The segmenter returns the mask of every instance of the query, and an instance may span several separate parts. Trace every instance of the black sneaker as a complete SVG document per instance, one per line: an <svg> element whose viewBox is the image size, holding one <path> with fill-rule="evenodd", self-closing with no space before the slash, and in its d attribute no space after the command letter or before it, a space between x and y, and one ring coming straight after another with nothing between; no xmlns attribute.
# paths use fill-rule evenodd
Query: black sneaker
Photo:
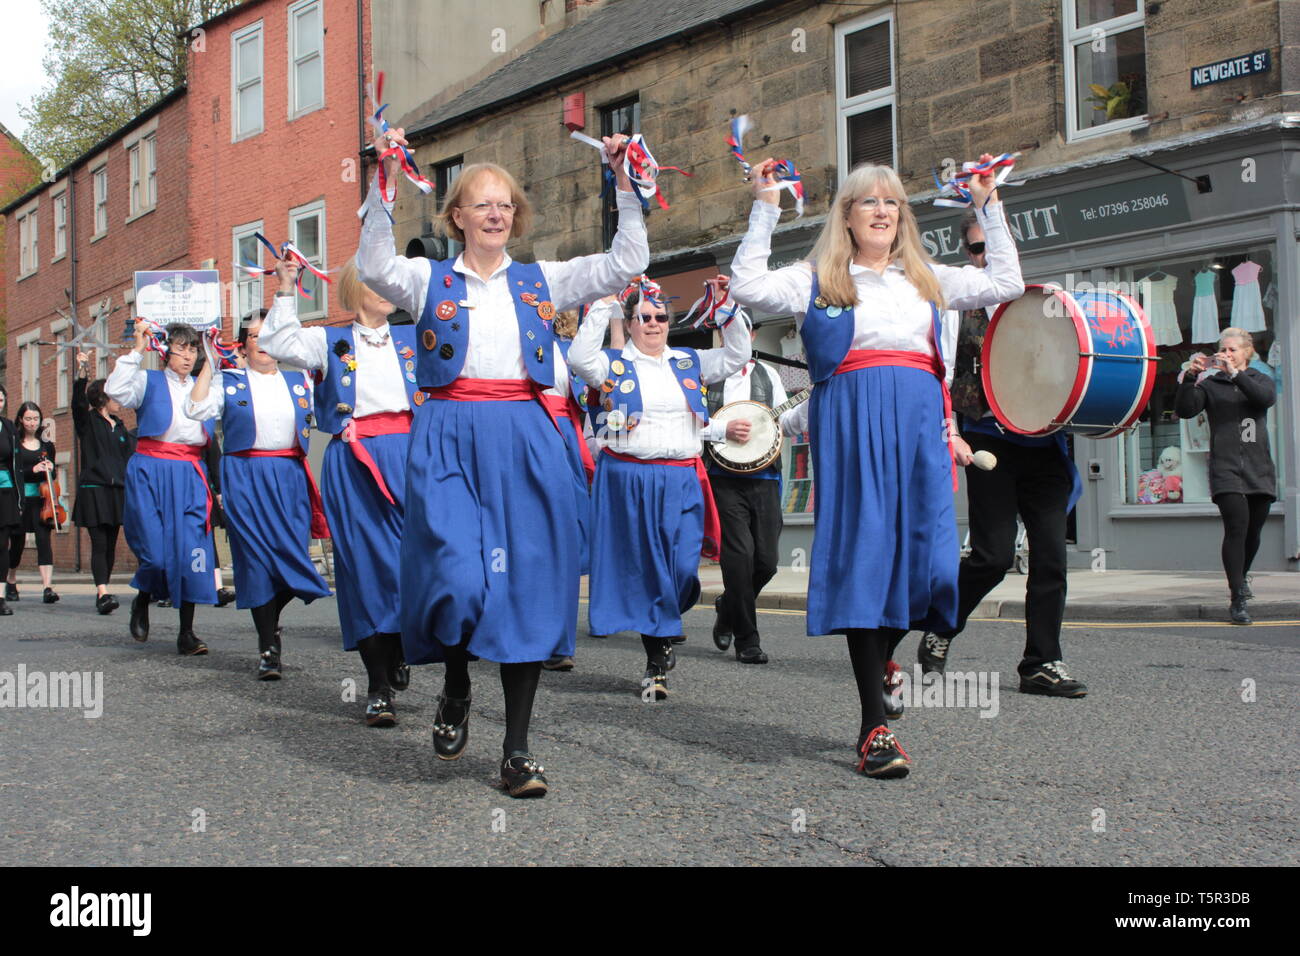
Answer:
<svg viewBox="0 0 1300 956"><path fill-rule="evenodd" d="M715 614L715 621L712 631L712 638L715 645L719 650L725 652L730 648L735 634L723 623L722 610L723 595L718 595L714 600Z"/></svg>
<svg viewBox="0 0 1300 956"><path fill-rule="evenodd" d="M737 661L744 664L768 664L769 658L756 640L754 643L744 645L736 644L735 651Z"/></svg>
<svg viewBox="0 0 1300 956"><path fill-rule="evenodd" d="M1235 625L1252 625L1253 621L1248 612L1246 604L1246 598L1242 592L1238 592L1237 596L1233 597L1230 606L1229 613L1231 622Z"/></svg>
<svg viewBox="0 0 1300 956"><path fill-rule="evenodd" d="M512 798L533 798L544 797L548 791L548 784L544 775L544 767L535 761L530 755L516 752L503 760L501 767L501 786Z"/></svg>
<svg viewBox="0 0 1300 956"><path fill-rule="evenodd" d="M52 604L58 602L60 598L58 594L54 591L52 587L45 587L43 594L43 603L48 604Z"/></svg>
<svg viewBox="0 0 1300 956"><path fill-rule="evenodd" d="M1027 672L1021 672L1019 691L1025 693L1071 698L1080 698L1086 696L1087 688L1085 684L1070 677L1062 661L1058 660L1037 665Z"/></svg>
<svg viewBox="0 0 1300 956"><path fill-rule="evenodd" d="M904 714L904 705L901 697L895 696L902 686L902 671L899 665L891 659L887 664L883 684L883 696L884 712L887 719L898 719Z"/></svg>
<svg viewBox="0 0 1300 956"><path fill-rule="evenodd" d="M282 676L279 648L273 646L261 654L257 672L258 679L263 681L280 680Z"/></svg>
<svg viewBox="0 0 1300 956"><path fill-rule="evenodd" d="M918 645L917 659L922 667L923 674L936 673L943 674L946 664L946 658L952 637L945 637L926 631Z"/></svg>
<svg viewBox="0 0 1300 956"><path fill-rule="evenodd" d="M878 778L903 778L910 772L911 760L887 726L881 725L874 729L859 745L860 760L857 765L858 772L866 776Z"/></svg>
<svg viewBox="0 0 1300 956"><path fill-rule="evenodd" d="M666 672L655 665L649 664L643 676L638 693L645 702L666 700L669 695L667 683Z"/></svg>
<svg viewBox="0 0 1300 956"><path fill-rule="evenodd" d="M104 594L96 598L96 608L99 614L104 615L110 614L120 606L116 598L110 594Z"/></svg>

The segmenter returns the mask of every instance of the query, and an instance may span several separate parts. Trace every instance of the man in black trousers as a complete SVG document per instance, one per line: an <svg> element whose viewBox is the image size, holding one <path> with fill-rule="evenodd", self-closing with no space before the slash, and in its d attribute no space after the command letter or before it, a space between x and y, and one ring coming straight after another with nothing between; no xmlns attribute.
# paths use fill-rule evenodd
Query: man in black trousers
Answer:
<svg viewBox="0 0 1300 956"><path fill-rule="evenodd" d="M722 530L721 565L725 592L715 600L716 618L712 636L716 647L725 652L734 642L736 659L745 664L765 664L769 659L761 648L756 616L756 596L777 572L779 538L782 526L779 461L758 472L744 476L724 469L710 457L708 471ZM746 366L710 390L707 401L710 416L726 404L751 399L773 408L785 402L788 396L776 371L752 358ZM748 438L748 423L737 421L732 426L744 425L736 435L729 426L728 438ZM733 321L750 322L744 312L738 312Z"/></svg>
<svg viewBox="0 0 1300 956"><path fill-rule="evenodd" d="M1060 633L1066 598L1066 517L1081 493L1081 482L1065 445L1064 432L1042 437L1023 436L1003 429L989 409L980 376L978 361L990 317L982 308L963 313L951 392L962 435L974 453L986 449L998 458L992 471L966 469L971 554L961 561L958 584L959 598L957 629L950 633L925 632L918 646L918 660L925 673L943 673L951 640L964 628L968 617L1013 565L1018 512L1027 530L1030 557L1026 601L1026 647L1018 669L1021 692L1073 698L1086 696L1087 686L1069 676L1062 660ZM970 210L961 222L962 244L972 265L985 268L984 233Z"/></svg>

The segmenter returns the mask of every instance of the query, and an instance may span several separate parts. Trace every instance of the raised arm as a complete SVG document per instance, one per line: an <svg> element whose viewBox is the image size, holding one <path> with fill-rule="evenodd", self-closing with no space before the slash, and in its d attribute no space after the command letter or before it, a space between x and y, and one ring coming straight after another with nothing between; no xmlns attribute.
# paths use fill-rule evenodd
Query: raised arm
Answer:
<svg viewBox="0 0 1300 956"><path fill-rule="evenodd" d="M190 395L183 404L183 411L187 418L201 422L220 417L224 411L224 375L220 372L213 373L214 362L210 361L205 363L196 379Z"/></svg>
<svg viewBox="0 0 1300 956"><path fill-rule="evenodd" d="M949 309L960 310L991 306L1020 298L1025 290L1017 250L1000 202L991 201L983 206L976 205L976 218L985 235L987 270L970 265L959 268L937 264L933 267L944 293Z"/></svg>
<svg viewBox="0 0 1300 956"><path fill-rule="evenodd" d="M731 375L743 368L752 356L752 347L748 328L738 312L733 319L721 332L724 347L705 350L699 353L701 366L700 373L703 383L710 386L724 381Z"/></svg>
<svg viewBox="0 0 1300 956"><path fill-rule="evenodd" d="M363 283L391 303L418 318L423 308L431 273L431 265L426 258L412 259L397 255L391 221L388 217L394 203L384 201L380 194L376 177L367 195L363 210L365 215L356 260L359 276Z"/></svg>
<svg viewBox="0 0 1300 956"><path fill-rule="evenodd" d="M134 330L134 345L132 351L118 358L105 384L105 394L119 402L125 408L138 409L143 402L147 384L147 375L141 365L145 349L146 328L143 321L137 321Z"/></svg>
<svg viewBox="0 0 1300 956"><path fill-rule="evenodd" d="M612 296L593 303L574 337L568 356L569 368L590 386L597 387L609 377L609 359L601 349L606 329L612 316L621 314L621 307Z"/></svg>
<svg viewBox="0 0 1300 956"><path fill-rule="evenodd" d="M780 215L780 207L762 200L756 200L750 213L748 229L732 260L729 294L741 305L773 314L794 313L800 322L811 295L812 280L810 266L802 262L775 270L768 271L768 263L771 253L771 237Z"/></svg>
<svg viewBox="0 0 1300 956"><path fill-rule="evenodd" d="M290 273L296 273L296 267L289 263L280 279L280 291L276 296L260 331L259 344L262 349L279 361L307 370L324 369L328 362L328 353L325 329L321 328L303 329L297 317L297 300ZM284 265L283 261L276 266L278 274Z"/></svg>
<svg viewBox="0 0 1300 956"><path fill-rule="evenodd" d="M87 378L89 366L89 354L82 352L77 352L77 376L73 384L70 405L73 417L75 430L79 434L83 433L88 421L89 407L86 395L88 383Z"/></svg>
<svg viewBox="0 0 1300 956"><path fill-rule="evenodd" d="M561 262L540 262L556 309L564 310L622 290L637 276L644 273L649 263L648 241L641 206L636 194L630 191L616 190L619 219L618 229L609 252L579 257Z"/></svg>

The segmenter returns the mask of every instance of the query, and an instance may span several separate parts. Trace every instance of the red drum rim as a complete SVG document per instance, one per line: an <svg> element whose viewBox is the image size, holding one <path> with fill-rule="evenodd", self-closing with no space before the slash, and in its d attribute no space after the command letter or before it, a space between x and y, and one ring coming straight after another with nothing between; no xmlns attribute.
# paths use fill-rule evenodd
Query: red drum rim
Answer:
<svg viewBox="0 0 1300 956"><path fill-rule="evenodd" d="M1000 304L990 320L981 351L981 381L986 399L998 422L1010 431L1027 436L1045 436L1060 430L1066 424L1082 402L1091 376L1093 360L1086 354L1092 352L1091 335L1085 316L1072 295L1057 287L1036 284L1026 286L1024 295L1016 299ZM1074 326L1080 356L1073 385L1062 409L1050 419L1060 423L1036 431L1024 430L1008 420L996 399L990 376L989 354L996 329L1004 313L1010 306L1028 296L1031 292L1045 296L1059 293ZM1144 324L1148 339L1153 340L1150 329ZM1147 389L1148 394L1154 383L1153 378Z"/></svg>

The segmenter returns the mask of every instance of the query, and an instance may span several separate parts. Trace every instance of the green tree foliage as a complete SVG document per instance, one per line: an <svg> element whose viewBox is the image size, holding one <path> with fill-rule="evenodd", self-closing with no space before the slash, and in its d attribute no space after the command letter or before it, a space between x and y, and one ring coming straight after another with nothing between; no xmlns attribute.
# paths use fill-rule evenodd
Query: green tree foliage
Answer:
<svg viewBox="0 0 1300 956"><path fill-rule="evenodd" d="M49 43L43 66L52 83L19 110L29 125L25 141L34 154L59 169L186 80L187 47L194 41L185 31L235 5L238 0L41 0L49 25Z"/></svg>

